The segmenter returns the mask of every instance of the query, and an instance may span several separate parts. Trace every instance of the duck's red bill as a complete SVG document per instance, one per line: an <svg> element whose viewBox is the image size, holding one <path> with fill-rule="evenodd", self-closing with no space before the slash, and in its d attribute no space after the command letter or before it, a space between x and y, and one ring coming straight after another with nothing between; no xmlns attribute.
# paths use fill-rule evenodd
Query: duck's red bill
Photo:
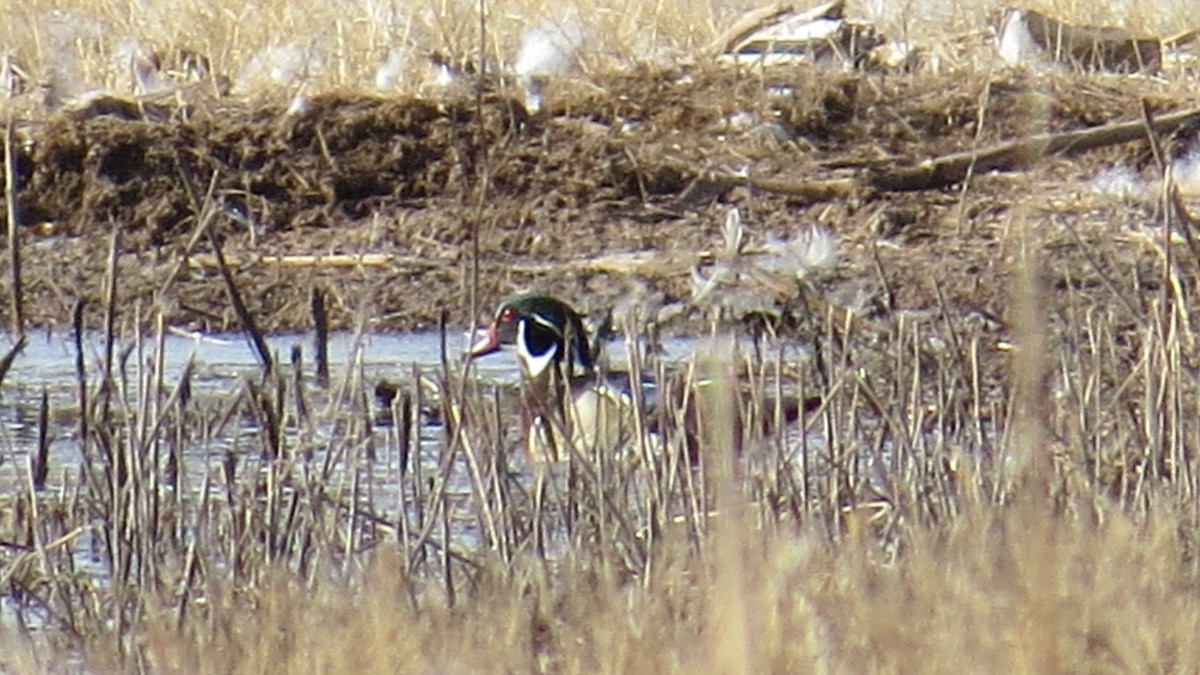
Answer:
<svg viewBox="0 0 1200 675"><path fill-rule="evenodd" d="M468 359L487 355L499 351L501 347L500 339L497 333L496 326L493 324L488 327L483 338L474 344L467 352Z"/></svg>

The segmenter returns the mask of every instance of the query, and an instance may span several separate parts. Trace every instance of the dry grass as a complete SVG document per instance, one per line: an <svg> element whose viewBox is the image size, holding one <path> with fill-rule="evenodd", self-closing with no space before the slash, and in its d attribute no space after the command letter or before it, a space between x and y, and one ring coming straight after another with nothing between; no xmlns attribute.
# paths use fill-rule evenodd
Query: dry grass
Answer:
<svg viewBox="0 0 1200 675"><path fill-rule="evenodd" d="M739 559L706 564L681 543L664 543L657 572L640 584L621 583L574 558L551 580L534 565L480 585L467 608L448 608L441 597L426 597L415 610L397 559L382 555L359 585L348 589L331 583L314 591L287 579L267 584L253 606L221 594L211 609L221 617L183 640L168 631L151 630L144 644L154 670L262 672L282 667L293 672L369 671L462 672L908 672L1186 672L1199 656L1194 639L1198 623L1193 574L1180 564L1182 552L1170 517L1161 525L1139 526L1120 513L1107 513L1103 524L1064 523L1036 506L1015 506L963 519L942 533L915 533L903 562L885 566L860 545L822 546L820 537L767 537L731 550ZM737 596L719 579L735 576ZM729 641L731 635L746 636L746 642Z"/></svg>
<svg viewBox="0 0 1200 675"><path fill-rule="evenodd" d="M1105 278L1118 300L1052 318L1042 314L1038 228L1017 218L998 249L1022 250L1013 297L1012 351L999 352L976 320L948 315L925 319L888 311L870 320L815 310L809 317L812 350L779 346L717 353L696 366L715 386L648 358L628 365L653 376L668 403L636 420L641 442L630 459L579 457L543 475L512 456L512 408L498 390L450 367L424 375L438 384L437 408L447 421L436 450L418 447L428 391L409 383L388 412L376 410L360 366L346 364L341 381L323 390L285 369L246 381L220 397L192 397L188 374L167 382L159 342L148 337L127 362L114 353L80 373L80 462L41 491L23 485L0 499L0 587L14 613L0 622L0 671L36 672L77 667L106 672L397 672L1191 672L1200 658L1197 468L1197 325L1189 307L1197 261L1178 253L1162 256L1161 293L1145 298L1141 279ZM236 72L265 46L283 42L313 46L325 55L313 86L360 86L394 44L477 54L474 4L447 5L409 17L392 5L168 6L90 5L75 12L105 28L93 36L51 37L50 3L27 3L0 37L32 63L47 63L54 38L72 47L88 84L116 82L109 55L113 42L128 38L188 46L212 54L218 70ZM595 24L594 63L643 51L646 40L682 53L712 36L731 8L689 3L579 7ZM528 15L562 9L489 3L490 53L509 61ZM1167 33L1183 3L1153 14L1143 2L1130 23ZM783 433L781 402L791 394L821 402ZM244 426L256 432L229 446L215 441ZM947 6L957 16L984 14L992 7ZM649 428L656 428L663 450L650 451Z"/></svg>
<svg viewBox="0 0 1200 675"><path fill-rule="evenodd" d="M127 92L132 85L128 62L133 44L150 51L185 48L210 57L214 72L234 78L235 89L247 94L267 94L271 88L312 93L332 89L371 90L377 69L395 52L405 60L398 88L412 91L428 79L427 55L437 50L457 61L479 62L481 51L491 68L512 66L520 49L523 34L543 22L561 27L579 23L584 37L577 63L587 73L641 62L670 63L693 58L697 50L747 10L764 4L746 0L699 2L677 0L613 2L606 0L584 0L567 4L530 0L493 0L486 2L485 39L480 38L479 2L450 0L419 6L385 0L358 2L242 2L173 0L161 3L96 0L65 8L58 3L34 0L12 7L0 29L0 49L13 53L41 80L53 80L67 97L100 87ZM994 0L900 3L873 0L849 4L850 15L873 20L887 35L932 47L940 53L945 40L982 31L996 12L1009 4ZM1166 37L1192 25L1189 0L1158 2L1069 2L1054 0L1027 4L1073 21L1126 26L1133 30ZM268 73L273 69L295 72L273 79Z"/></svg>
<svg viewBox="0 0 1200 675"><path fill-rule="evenodd" d="M74 662L103 671L259 672L404 671L437 672L1186 672L1198 657L1197 556L1195 347L1184 334L1194 319L1170 291L1133 327L1118 329L1134 310L1116 307L1064 321L1039 315L1036 255L1019 257L1014 359L993 351L970 321L914 321L899 314L876 321L848 321L837 312L812 320L815 352L717 348L692 371L672 372L651 358L628 364L655 377L668 403L636 426L655 427L664 447L634 460L582 457L542 475L511 456L511 407L495 389L452 369L433 374L447 426L439 449L415 450L422 390L404 387L380 429L359 367L347 365L341 380L323 392L286 371L247 382L216 401L187 395L188 377L164 383L151 339L124 368L98 366L81 388L86 461L41 492L21 488L2 503L0 575L17 618L0 627L2 668L35 673ZM757 421L777 419L776 402L799 390L822 401L786 434L764 431ZM230 447L213 442L243 422L258 432ZM1035 243L1038 230L1017 225L1013 235ZM85 549L98 562L81 569Z"/></svg>
<svg viewBox="0 0 1200 675"><path fill-rule="evenodd" d="M288 87L304 86L307 91L371 88L376 69L397 49L407 60L400 88L409 89L423 81L429 53L439 51L455 60L478 61L481 48L478 3L456 0L418 6L380 0L361 3L299 3L181 2L165 3L93 2L64 12L55 3L25 3L0 32L0 42L42 75L61 69L78 74L78 88L109 87L127 91L130 85L128 64L121 59L121 44L139 43L151 48L183 47L210 56L214 71L238 79L256 57L273 47L293 47L302 55L298 75L286 78ZM715 27L732 13L699 3L677 2L581 3L573 10L554 2L488 2L484 54L491 64L514 62L523 32L543 19L561 24L586 20L589 47L580 56L583 67L592 68L636 55L642 60L679 58L713 34Z"/></svg>

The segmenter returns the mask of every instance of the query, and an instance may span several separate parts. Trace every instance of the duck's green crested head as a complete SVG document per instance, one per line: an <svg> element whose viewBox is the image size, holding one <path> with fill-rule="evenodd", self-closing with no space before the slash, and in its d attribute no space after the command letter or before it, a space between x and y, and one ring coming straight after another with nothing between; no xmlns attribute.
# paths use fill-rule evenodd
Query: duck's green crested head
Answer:
<svg viewBox="0 0 1200 675"><path fill-rule="evenodd" d="M468 355L473 358L493 353L508 345L514 345L523 374L530 378L537 378L547 373L552 364L566 363L569 369L577 366L586 371L592 369L593 362L581 316L567 303L550 295L539 293L526 293L509 297L500 303L484 338L469 350Z"/></svg>

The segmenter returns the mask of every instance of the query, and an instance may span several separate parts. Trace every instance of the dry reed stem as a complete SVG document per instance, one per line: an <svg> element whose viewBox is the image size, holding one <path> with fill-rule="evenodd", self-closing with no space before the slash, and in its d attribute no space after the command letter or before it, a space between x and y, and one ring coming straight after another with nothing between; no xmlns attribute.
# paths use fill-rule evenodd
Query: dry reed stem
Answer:
<svg viewBox="0 0 1200 675"><path fill-rule="evenodd" d="M10 296L10 314L12 322L10 328L13 335L20 336L24 334L24 302L21 271L20 230L20 222L17 198L17 165L13 145L16 141L13 135L13 119L9 115L6 120L2 141L4 145L3 157L5 178L6 234L11 281ZM7 74L9 57L5 56L0 66Z"/></svg>

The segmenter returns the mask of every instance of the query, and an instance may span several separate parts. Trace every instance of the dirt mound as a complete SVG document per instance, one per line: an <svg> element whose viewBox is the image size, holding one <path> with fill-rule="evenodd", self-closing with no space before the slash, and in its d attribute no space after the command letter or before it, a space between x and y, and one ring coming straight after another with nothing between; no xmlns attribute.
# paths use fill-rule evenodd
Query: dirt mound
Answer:
<svg viewBox="0 0 1200 675"><path fill-rule="evenodd" d="M548 287L594 310L631 294L687 308L691 264L718 245L727 207L738 204L758 242L821 221L841 240L843 262L827 282L832 296L858 295L880 307L923 309L943 305L1002 318L1011 266L1010 214L1013 207L1042 224L1051 211L1071 228L1049 227L1040 235L1058 243L1047 270L1054 277L1056 261L1087 277L1086 247L1129 217L1147 219L1146 207L1109 200L1090 215L1079 185L1099 163L1120 162L1138 169L1151 161L1148 144L1099 151L1073 161L1051 159L1023 174L974 176L969 187L907 194L859 190L827 196L758 189L737 177L811 181L898 166L1023 135L1139 119L1143 102L1161 112L1184 108L1190 92L1152 79L1095 76L987 77L982 75L892 76L793 68L776 71L650 71L551 85L542 110L530 115L517 93L497 85L433 98L383 98L334 93L288 104L238 105L223 103L157 108L96 103L28 126L18 163L27 314L35 324L60 325L77 297L88 301L90 321L98 318L109 239L118 231L120 307L162 308L172 323L214 330L235 325L199 223L214 230L249 304L270 331L307 327L309 294L316 286L330 291L334 324L412 329L430 326L444 308L465 325L474 247L478 248L479 297L485 304L516 287ZM585 264L618 253L653 252L662 265ZM1138 247L1116 254L1130 274L1151 259ZM695 329L700 313L685 310L676 330ZM201 218L207 205L221 215ZM1090 217L1103 225L1080 228Z"/></svg>

